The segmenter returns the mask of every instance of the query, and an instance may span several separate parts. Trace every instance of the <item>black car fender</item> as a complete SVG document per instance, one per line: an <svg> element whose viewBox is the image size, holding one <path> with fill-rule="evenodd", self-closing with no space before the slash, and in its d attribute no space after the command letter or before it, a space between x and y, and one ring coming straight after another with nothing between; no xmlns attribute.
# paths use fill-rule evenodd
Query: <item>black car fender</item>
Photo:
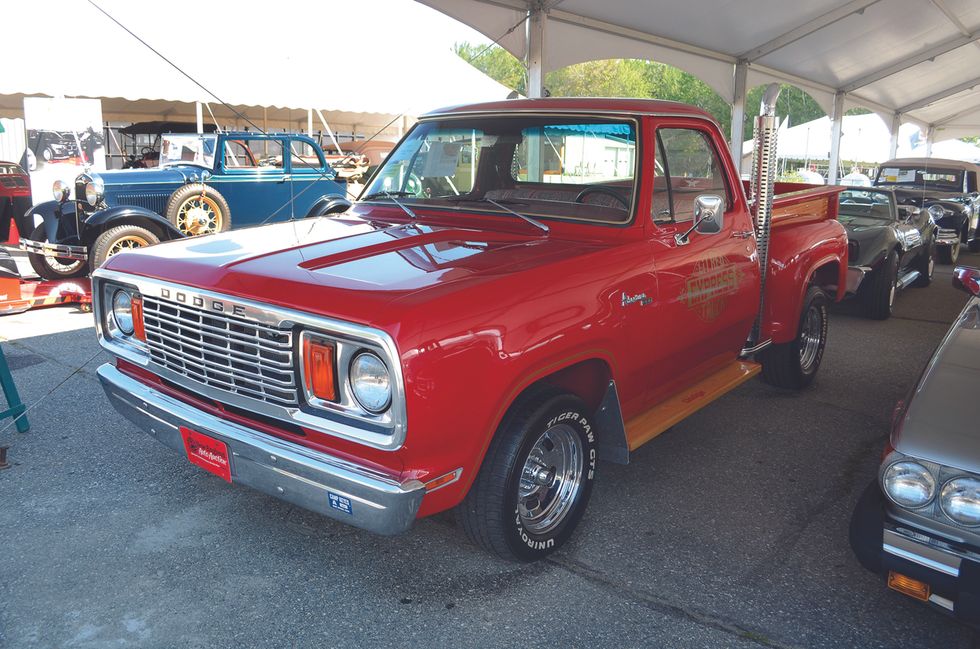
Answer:
<svg viewBox="0 0 980 649"><path fill-rule="evenodd" d="M934 219L939 227L947 229L963 230L964 224L969 230L970 222L966 206L959 202L939 200L925 200L922 208L928 210L931 205L938 205L951 214L945 214L942 218Z"/></svg>
<svg viewBox="0 0 980 649"><path fill-rule="evenodd" d="M62 242L76 235L75 204L69 201L63 202L52 200L40 203L31 207L17 222L18 230L23 238L29 237L36 226L37 217L41 217L45 230L46 240L50 242Z"/></svg>
<svg viewBox="0 0 980 649"><path fill-rule="evenodd" d="M163 241L184 238L184 235L165 218L150 210L135 206L115 206L97 212L88 217L84 223L81 239L86 246L91 247L98 236L107 229L121 225L136 225L147 229L153 232Z"/></svg>
<svg viewBox="0 0 980 649"><path fill-rule="evenodd" d="M308 217L319 216L323 216L347 211L352 205L351 201L345 197L338 194L328 194L319 198L313 205L307 215Z"/></svg>

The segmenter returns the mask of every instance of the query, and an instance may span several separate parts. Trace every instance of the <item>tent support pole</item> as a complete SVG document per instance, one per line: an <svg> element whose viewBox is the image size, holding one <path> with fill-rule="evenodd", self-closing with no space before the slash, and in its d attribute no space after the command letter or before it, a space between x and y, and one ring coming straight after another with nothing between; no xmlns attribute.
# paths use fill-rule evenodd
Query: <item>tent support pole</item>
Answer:
<svg viewBox="0 0 980 649"><path fill-rule="evenodd" d="M840 159L840 146L841 140L845 93L839 90L835 95L833 109L831 135L831 142L829 166L827 181L828 184L837 184L839 175Z"/></svg>
<svg viewBox="0 0 980 649"><path fill-rule="evenodd" d="M198 134L203 134L204 130L203 121L203 110L202 103L198 101L199 102L195 102L196 106L196 125Z"/></svg>
<svg viewBox="0 0 980 649"><path fill-rule="evenodd" d="M307 114L307 135L312 137L313 131L313 109L308 109Z"/></svg>
<svg viewBox="0 0 980 649"><path fill-rule="evenodd" d="M730 147L733 160L735 160L738 167L741 171L742 147L744 136L744 126L747 72L748 62L740 59L736 64L734 70L734 93L731 116Z"/></svg>
<svg viewBox="0 0 980 649"><path fill-rule="evenodd" d="M927 130L926 143L926 157L931 159L932 155L932 151L935 140L936 128L934 125L930 125Z"/></svg>
<svg viewBox="0 0 980 649"><path fill-rule="evenodd" d="M892 117L891 125L889 158L893 159L897 157L897 153L899 136L899 131L901 124L901 113L895 112Z"/></svg>
<svg viewBox="0 0 980 649"><path fill-rule="evenodd" d="M530 10L530 18L528 22L528 53L527 66L528 74L527 97L532 98L539 98L543 96L544 88L544 43L547 20L547 16L540 5Z"/></svg>
<svg viewBox="0 0 980 649"><path fill-rule="evenodd" d="M344 153L333 131L330 127L322 112L318 109L316 109L316 113L327 132L339 155L343 155Z"/></svg>

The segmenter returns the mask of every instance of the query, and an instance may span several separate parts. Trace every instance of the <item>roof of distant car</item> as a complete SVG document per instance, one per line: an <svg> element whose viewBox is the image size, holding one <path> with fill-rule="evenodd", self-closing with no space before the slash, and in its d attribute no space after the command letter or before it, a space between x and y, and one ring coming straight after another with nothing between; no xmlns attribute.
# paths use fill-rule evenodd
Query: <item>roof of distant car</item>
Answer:
<svg viewBox="0 0 980 649"><path fill-rule="evenodd" d="M939 167L976 171L980 171L980 165L965 161L935 158L898 158L886 161L879 166L884 167L891 165L904 166Z"/></svg>
<svg viewBox="0 0 980 649"><path fill-rule="evenodd" d="M519 99L446 107L432 111L423 117L460 113L481 112L530 112L534 111L551 112L577 112L625 114L637 113L646 114L663 114L692 116L708 119L715 123L715 118L702 109L683 103L652 99L612 98L592 98L571 97L565 98Z"/></svg>

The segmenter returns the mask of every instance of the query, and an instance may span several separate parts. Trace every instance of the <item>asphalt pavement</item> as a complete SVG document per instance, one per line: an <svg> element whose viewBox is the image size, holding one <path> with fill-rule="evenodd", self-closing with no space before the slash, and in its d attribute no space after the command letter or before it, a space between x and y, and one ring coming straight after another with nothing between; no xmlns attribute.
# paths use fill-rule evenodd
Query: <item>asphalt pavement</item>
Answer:
<svg viewBox="0 0 980 649"><path fill-rule="evenodd" d="M902 399L967 298L950 287L950 267L940 265L931 288L907 290L898 297L896 316L885 322L865 321L848 303L834 308L823 368L811 389L793 394L753 380L641 448L626 467L603 464L587 515L571 543L550 559L530 566L502 562L471 546L448 514L421 521L408 534L388 539L350 528L206 474L129 424L108 403L93 372L104 359L95 340L90 317L66 306L0 318L0 337L23 398L32 405L30 432L20 435L0 421L0 445L9 445L12 467L0 472L0 646L5 647L766 647L903 647L955 649L980 645L972 630L894 591L858 565L847 543L848 518L861 491L873 478L896 400ZM964 255L960 262L980 265L980 255Z"/></svg>

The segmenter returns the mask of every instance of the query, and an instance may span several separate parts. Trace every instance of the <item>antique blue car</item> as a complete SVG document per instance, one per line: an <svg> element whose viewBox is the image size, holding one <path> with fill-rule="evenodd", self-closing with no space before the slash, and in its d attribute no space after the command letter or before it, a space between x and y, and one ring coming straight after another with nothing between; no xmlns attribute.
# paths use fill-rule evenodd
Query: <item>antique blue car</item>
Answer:
<svg viewBox="0 0 980 649"><path fill-rule="evenodd" d="M119 251L188 236L205 235L239 227L333 213L347 210L346 187L327 163L321 148L309 137L289 134L264 134L222 132L209 134L167 134L162 137L159 166L154 169L133 169L81 174L75 180L73 201L71 185L57 180L53 186L54 200L35 205L23 218L29 237L20 239L20 247L28 251L33 268L43 278L54 279L84 275Z"/></svg>

